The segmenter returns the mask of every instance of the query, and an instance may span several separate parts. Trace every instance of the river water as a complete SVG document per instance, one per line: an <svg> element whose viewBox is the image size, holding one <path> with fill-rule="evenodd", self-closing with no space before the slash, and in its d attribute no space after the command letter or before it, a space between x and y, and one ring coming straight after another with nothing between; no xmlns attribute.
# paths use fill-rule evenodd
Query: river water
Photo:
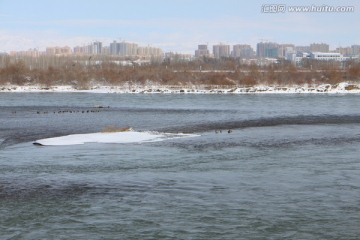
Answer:
<svg viewBox="0 0 360 240"><path fill-rule="evenodd" d="M360 232L360 95L292 94L226 95L103 94L85 93L0 93L0 239L359 239ZM153 131L175 133L194 133L201 136L190 138L169 139L161 142L117 144L90 143L82 145L62 146L36 146L31 143L38 139L80 133L99 132L109 127L131 127L138 131Z"/></svg>

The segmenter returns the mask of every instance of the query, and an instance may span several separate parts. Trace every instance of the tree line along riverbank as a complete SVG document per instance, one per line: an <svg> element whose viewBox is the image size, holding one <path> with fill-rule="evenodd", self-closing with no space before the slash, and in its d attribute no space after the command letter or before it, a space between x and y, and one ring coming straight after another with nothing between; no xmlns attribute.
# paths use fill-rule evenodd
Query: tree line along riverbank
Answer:
<svg viewBox="0 0 360 240"><path fill-rule="evenodd" d="M340 64L335 62L309 61L302 63L302 67L297 67L286 61L282 61L264 66L259 66L255 64L243 64L239 61L234 59L204 59L187 62L159 62L140 65L133 63L129 65L123 65L110 61L95 61L91 64L82 64L71 59L60 64L43 68L35 68L22 60L4 62L0 69L0 85L33 86L41 86L46 87L68 85L78 89L90 89L93 85L116 86L121 86L125 84L145 85L149 81L158 85L180 86L185 85L219 85L249 87L262 85L273 86L295 86L328 84L335 85L343 82L360 83L360 62L350 61Z"/></svg>

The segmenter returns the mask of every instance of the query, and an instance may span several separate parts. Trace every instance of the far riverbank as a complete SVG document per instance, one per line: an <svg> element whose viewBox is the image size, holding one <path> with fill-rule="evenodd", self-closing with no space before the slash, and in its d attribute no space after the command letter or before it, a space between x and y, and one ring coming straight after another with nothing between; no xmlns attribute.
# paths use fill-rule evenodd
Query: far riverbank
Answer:
<svg viewBox="0 0 360 240"><path fill-rule="evenodd" d="M21 86L15 85L8 85L0 86L0 92L79 92L102 93L117 93L121 94L130 93L144 93L142 94L151 93L178 94L253 94L274 93L278 94L305 93L360 93L360 85L347 82L343 82L335 85L324 84L313 86L306 85L300 86L269 86L263 85L247 87L231 85L159 85L155 84L141 85L128 85L128 84L120 86L104 86L96 85L89 87L86 89L79 89L70 85L52 86L47 87L36 85Z"/></svg>

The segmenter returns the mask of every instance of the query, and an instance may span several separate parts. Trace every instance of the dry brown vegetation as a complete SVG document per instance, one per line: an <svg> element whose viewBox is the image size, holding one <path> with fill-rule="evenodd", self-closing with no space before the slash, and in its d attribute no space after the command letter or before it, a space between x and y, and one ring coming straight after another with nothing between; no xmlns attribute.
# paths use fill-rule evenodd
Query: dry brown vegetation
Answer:
<svg viewBox="0 0 360 240"><path fill-rule="evenodd" d="M124 127L120 128L115 126L109 126L105 127L102 131L104 133L108 133L123 132L127 132L132 131L132 128L128 127Z"/></svg>
<svg viewBox="0 0 360 240"><path fill-rule="evenodd" d="M42 64L35 67L29 63L29 61L9 59L9 57L2 56L0 60L0 85L12 84L17 85L37 85L48 87L55 85L71 85L79 89L87 89L95 84L104 85L144 84L148 81L159 84L168 85L186 85L190 84L251 86L261 84L282 86L325 83L334 84L345 81L357 82L360 81L360 62L351 61L344 63L340 66L339 63L331 62L311 61L307 60L302 63L302 67L296 67L292 64L286 61L265 66L259 66L255 64L245 65L234 59L227 59L217 60L209 58L187 62L174 62L166 61L140 66L136 65L130 66L121 66L108 60L95 64L86 64L86 60L64 59L56 61L54 60L48 62L39 60L36 62ZM53 65L48 63L53 61Z"/></svg>

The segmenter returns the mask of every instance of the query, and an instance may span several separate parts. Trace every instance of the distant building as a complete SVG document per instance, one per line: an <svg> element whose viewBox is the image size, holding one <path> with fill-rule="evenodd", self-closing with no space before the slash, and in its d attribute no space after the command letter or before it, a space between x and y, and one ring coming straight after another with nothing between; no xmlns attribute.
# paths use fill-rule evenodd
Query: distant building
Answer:
<svg viewBox="0 0 360 240"><path fill-rule="evenodd" d="M41 52L36 49L30 49L26 51L12 51L10 52L10 56L23 57L38 57L43 54L41 53L43 52Z"/></svg>
<svg viewBox="0 0 360 240"><path fill-rule="evenodd" d="M206 56L205 57L210 55L208 48L208 46L204 44L200 45L198 45L198 49L196 50L195 51L195 57L198 58L202 57Z"/></svg>
<svg viewBox="0 0 360 240"><path fill-rule="evenodd" d="M110 55L110 47L108 46L103 46L101 52L102 55Z"/></svg>
<svg viewBox="0 0 360 240"><path fill-rule="evenodd" d="M296 62L296 58L297 56L296 52L287 52L285 58L285 59L294 63Z"/></svg>
<svg viewBox="0 0 360 240"><path fill-rule="evenodd" d="M117 55L119 54L117 42L115 40L111 43L110 44L109 50L110 54L111 55Z"/></svg>
<svg viewBox="0 0 360 240"><path fill-rule="evenodd" d="M77 46L75 48L74 46L73 53L76 55L81 55L85 54L86 50L85 47Z"/></svg>
<svg viewBox="0 0 360 240"><path fill-rule="evenodd" d="M138 44L125 42L120 42L122 43L117 43L118 47L118 55L123 56L136 56L137 54L137 52Z"/></svg>
<svg viewBox="0 0 360 240"><path fill-rule="evenodd" d="M102 54L102 48L103 50L102 43L97 41L87 45L82 46L78 46L74 47L73 52L76 55L98 55Z"/></svg>
<svg viewBox="0 0 360 240"><path fill-rule="evenodd" d="M253 58L255 55L253 48L249 45L245 44L238 44L233 46L232 57L236 58L247 59Z"/></svg>
<svg viewBox="0 0 360 240"><path fill-rule="evenodd" d="M138 47L137 50L137 54L138 56L143 58L154 57L162 57L163 55L163 51L159 48L147 46L145 47Z"/></svg>
<svg viewBox="0 0 360 240"><path fill-rule="evenodd" d="M336 48L335 52L342 54L344 56L352 56L352 48L350 47L340 47Z"/></svg>
<svg viewBox="0 0 360 240"><path fill-rule="evenodd" d="M213 48L213 53L215 58L219 59L223 57L229 57L230 55L230 45L220 44L218 45L214 45Z"/></svg>
<svg viewBox="0 0 360 240"><path fill-rule="evenodd" d="M284 58L287 60L292 62L295 63L296 61L297 56L301 54L307 53L308 52L297 51L295 46L285 46L287 47L283 47Z"/></svg>
<svg viewBox="0 0 360 240"><path fill-rule="evenodd" d="M102 54L102 42L96 41L98 42L95 42L91 45L93 46L92 50L92 54L98 55Z"/></svg>
<svg viewBox="0 0 360 240"><path fill-rule="evenodd" d="M135 56L137 55L137 51L138 45L134 43L121 42L119 43L115 41L111 42L109 48L111 56L112 55L127 56Z"/></svg>
<svg viewBox="0 0 360 240"><path fill-rule="evenodd" d="M293 60L292 60L296 65L300 65L302 60L308 58L309 58L310 54L309 52L302 52L298 51L294 57L293 55Z"/></svg>
<svg viewBox="0 0 360 240"><path fill-rule="evenodd" d="M271 42L261 42L257 44L257 57L262 58L278 58L279 54L279 44Z"/></svg>
<svg viewBox="0 0 360 240"><path fill-rule="evenodd" d="M280 44L279 46L278 53L278 57L281 58L286 58L286 55L289 53L295 53L295 46L292 44Z"/></svg>
<svg viewBox="0 0 360 240"><path fill-rule="evenodd" d="M352 55L360 55L360 45L352 45L351 47L352 51Z"/></svg>
<svg viewBox="0 0 360 240"><path fill-rule="evenodd" d="M295 46L295 51L298 52L310 52L310 46Z"/></svg>
<svg viewBox="0 0 360 240"><path fill-rule="evenodd" d="M45 52L47 56L48 55L60 55L65 56L63 55L68 55L72 54L72 51L70 47L66 46L64 47L47 47Z"/></svg>
<svg viewBox="0 0 360 240"><path fill-rule="evenodd" d="M298 52L295 54L288 54L287 59L291 61L297 65L301 64L301 61L304 59L309 59L323 61L338 61L340 62L348 60L351 57L346 57L344 56L340 53L332 52L334 53L314 52L309 52L311 53L305 52Z"/></svg>
<svg viewBox="0 0 360 240"><path fill-rule="evenodd" d="M112 55L116 55L126 57L136 57L134 56L145 58L155 57L158 58L163 56L163 52L162 49L154 47L148 46L145 47L139 46L135 43L122 42L118 43L116 41L112 41L114 42L110 43L109 50L109 54Z"/></svg>
<svg viewBox="0 0 360 240"><path fill-rule="evenodd" d="M170 52L166 52L164 58L165 56L165 61L176 62L187 62L192 60L193 58L192 54L185 54Z"/></svg>
<svg viewBox="0 0 360 240"><path fill-rule="evenodd" d="M324 53L329 52L329 45L324 43L312 43L314 44L310 44L310 52L322 52Z"/></svg>
<svg viewBox="0 0 360 240"><path fill-rule="evenodd" d="M348 60L348 57L344 57L343 55L339 53L315 52L311 52L309 56L310 59L318 60L333 61L343 61Z"/></svg>

